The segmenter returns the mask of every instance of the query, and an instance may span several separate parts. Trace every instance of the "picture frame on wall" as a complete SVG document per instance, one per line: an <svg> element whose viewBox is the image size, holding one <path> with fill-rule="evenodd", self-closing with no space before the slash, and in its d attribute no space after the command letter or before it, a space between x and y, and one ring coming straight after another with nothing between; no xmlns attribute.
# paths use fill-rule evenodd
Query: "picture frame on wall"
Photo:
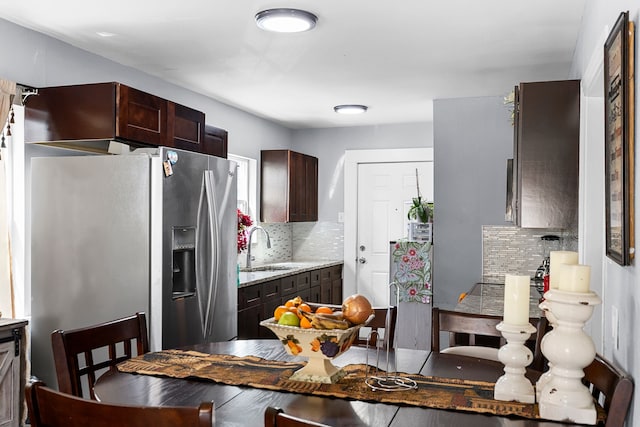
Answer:
<svg viewBox="0 0 640 427"><path fill-rule="evenodd" d="M605 43L604 50L605 133L605 165L606 255L620 265L629 265L634 256L634 149L634 25L629 20L629 12L622 12L616 22Z"/></svg>

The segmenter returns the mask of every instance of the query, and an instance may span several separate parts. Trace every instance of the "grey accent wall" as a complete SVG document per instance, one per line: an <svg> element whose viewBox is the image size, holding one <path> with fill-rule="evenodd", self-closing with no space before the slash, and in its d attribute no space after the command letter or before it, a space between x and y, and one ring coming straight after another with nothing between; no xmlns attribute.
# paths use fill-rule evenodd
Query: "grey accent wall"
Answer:
<svg viewBox="0 0 640 427"><path fill-rule="evenodd" d="M478 97L476 98L442 99L434 101L434 196L435 202L434 225L434 305L443 308L453 308L457 302L460 293L468 291L473 284L482 280L482 225L508 225L504 220L506 197L506 160L512 156L513 146L513 130L509 118L509 112L501 97ZM505 87L505 93L509 91L510 87Z"/></svg>
<svg viewBox="0 0 640 427"><path fill-rule="evenodd" d="M636 249L636 258L630 266L620 266L601 253L602 288L600 295L603 301L600 306L595 307L594 319L598 319L601 312L601 322L593 322L592 326L595 330L593 336L602 336L604 342L601 349L598 341L596 345L599 353L632 376L637 384L640 377L640 342L637 338L640 319L640 272L638 268L638 257ZM622 11L629 11L630 20L635 22L636 29L635 42L635 58L640 56L640 44L637 30L640 18L640 4L635 0L593 0L586 2L580 31L573 59L570 78L587 78L590 64L596 55L600 55L603 48L603 42ZM636 387L626 425L631 426L640 425L640 398ZM599 185L585 185L583 189L587 199L601 197L603 188ZM640 185L640 175L637 170L634 179L636 191L635 224L640 224L640 215L638 189ZM587 226L584 232L592 236L604 236L605 231L602 227L592 228ZM618 314L618 323L619 339L615 341L612 334L615 308ZM584 159L586 173L592 173L597 168L589 168L591 162L604 161L597 159ZM594 153L602 143L598 138L592 138ZM640 123L640 109L635 108L635 122ZM640 228L636 225L635 242L640 241ZM636 58L636 71L639 64ZM636 130L636 148L638 139Z"/></svg>
<svg viewBox="0 0 640 427"><path fill-rule="evenodd" d="M318 221L337 222L339 212L344 212L344 160L345 150L433 147L433 128L430 122L413 123L342 128L307 129L293 131L292 149L319 158L319 197L318 204L319 208Z"/></svg>

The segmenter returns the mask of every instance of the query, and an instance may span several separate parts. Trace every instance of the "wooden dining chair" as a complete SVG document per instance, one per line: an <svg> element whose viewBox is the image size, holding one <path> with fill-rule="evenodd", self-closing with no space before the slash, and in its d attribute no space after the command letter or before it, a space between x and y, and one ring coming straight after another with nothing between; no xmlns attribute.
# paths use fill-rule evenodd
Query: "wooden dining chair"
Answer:
<svg viewBox="0 0 640 427"><path fill-rule="evenodd" d="M149 346L145 313L139 312L131 316L96 325L68 331L56 330L51 334L53 353L58 384L58 388L61 392L84 398L83 384L91 399L95 399L93 388L97 376L108 369L113 369L117 364L134 356L149 352ZM131 352L135 346L137 353Z"/></svg>
<svg viewBox="0 0 640 427"><path fill-rule="evenodd" d="M269 407L265 410L264 425L266 427L331 427L327 425L318 423L293 416L284 413L282 409L273 407Z"/></svg>
<svg viewBox="0 0 640 427"><path fill-rule="evenodd" d="M627 416L633 393L634 385L631 377L598 354L596 354L594 361L588 366L584 370L585 375L583 381L589 388L596 400L604 409L607 415L605 427L623 427Z"/></svg>
<svg viewBox="0 0 640 427"><path fill-rule="evenodd" d="M199 407L156 407L109 404L81 398L46 387L43 382L38 381L26 386L25 393L31 427L114 427L140 427L144 426L163 427L181 426L186 427L212 427L214 419L214 402L202 402Z"/></svg>
<svg viewBox="0 0 640 427"><path fill-rule="evenodd" d="M371 331L367 337L358 336L352 345L357 346L366 347L367 345L374 348L378 346L378 339L382 329L384 332L382 347L386 347L388 344L393 349L394 344L396 324L397 320L397 306L392 306L390 307L382 307L374 308L375 317L371 320L367 326Z"/></svg>
<svg viewBox="0 0 640 427"><path fill-rule="evenodd" d="M453 353L498 361L498 349L506 343L500 331L495 328L503 320L502 316L477 314L440 309L434 306L432 315L431 352ZM530 323L536 327L536 331L530 337L526 343L531 350L534 356L529 367L541 372L544 365L544 357L539 347L541 339L538 334L538 329L546 330L546 317L541 325L539 318L529 318ZM441 350L440 337L441 331L449 332L449 346Z"/></svg>

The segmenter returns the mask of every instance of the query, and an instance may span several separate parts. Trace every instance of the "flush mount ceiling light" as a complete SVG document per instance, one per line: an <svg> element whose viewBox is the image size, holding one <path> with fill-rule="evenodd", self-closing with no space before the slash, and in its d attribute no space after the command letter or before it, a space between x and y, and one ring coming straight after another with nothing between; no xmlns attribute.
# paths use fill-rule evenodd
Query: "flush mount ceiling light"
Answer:
<svg viewBox="0 0 640 427"><path fill-rule="evenodd" d="M308 31L315 27L317 20L317 16L307 11L296 9L278 8L274 9L263 10L255 15L255 19L258 27L264 30L276 32L281 32L288 33Z"/></svg>
<svg viewBox="0 0 640 427"><path fill-rule="evenodd" d="M334 107L334 111L337 113L344 114L360 114L366 112L368 109L368 107L364 105L350 104L347 104L343 105L338 105Z"/></svg>

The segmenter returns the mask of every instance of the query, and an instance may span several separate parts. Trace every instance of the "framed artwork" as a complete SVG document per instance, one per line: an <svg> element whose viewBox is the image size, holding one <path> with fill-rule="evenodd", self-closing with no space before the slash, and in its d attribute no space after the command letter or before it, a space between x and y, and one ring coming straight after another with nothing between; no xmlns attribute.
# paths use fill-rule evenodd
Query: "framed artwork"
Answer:
<svg viewBox="0 0 640 427"><path fill-rule="evenodd" d="M629 22L628 12L622 12L605 42L604 51L605 126L605 192L606 220L606 255L621 265L629 265L634 256L634 159L634 29L633 22Z"/></svg>

